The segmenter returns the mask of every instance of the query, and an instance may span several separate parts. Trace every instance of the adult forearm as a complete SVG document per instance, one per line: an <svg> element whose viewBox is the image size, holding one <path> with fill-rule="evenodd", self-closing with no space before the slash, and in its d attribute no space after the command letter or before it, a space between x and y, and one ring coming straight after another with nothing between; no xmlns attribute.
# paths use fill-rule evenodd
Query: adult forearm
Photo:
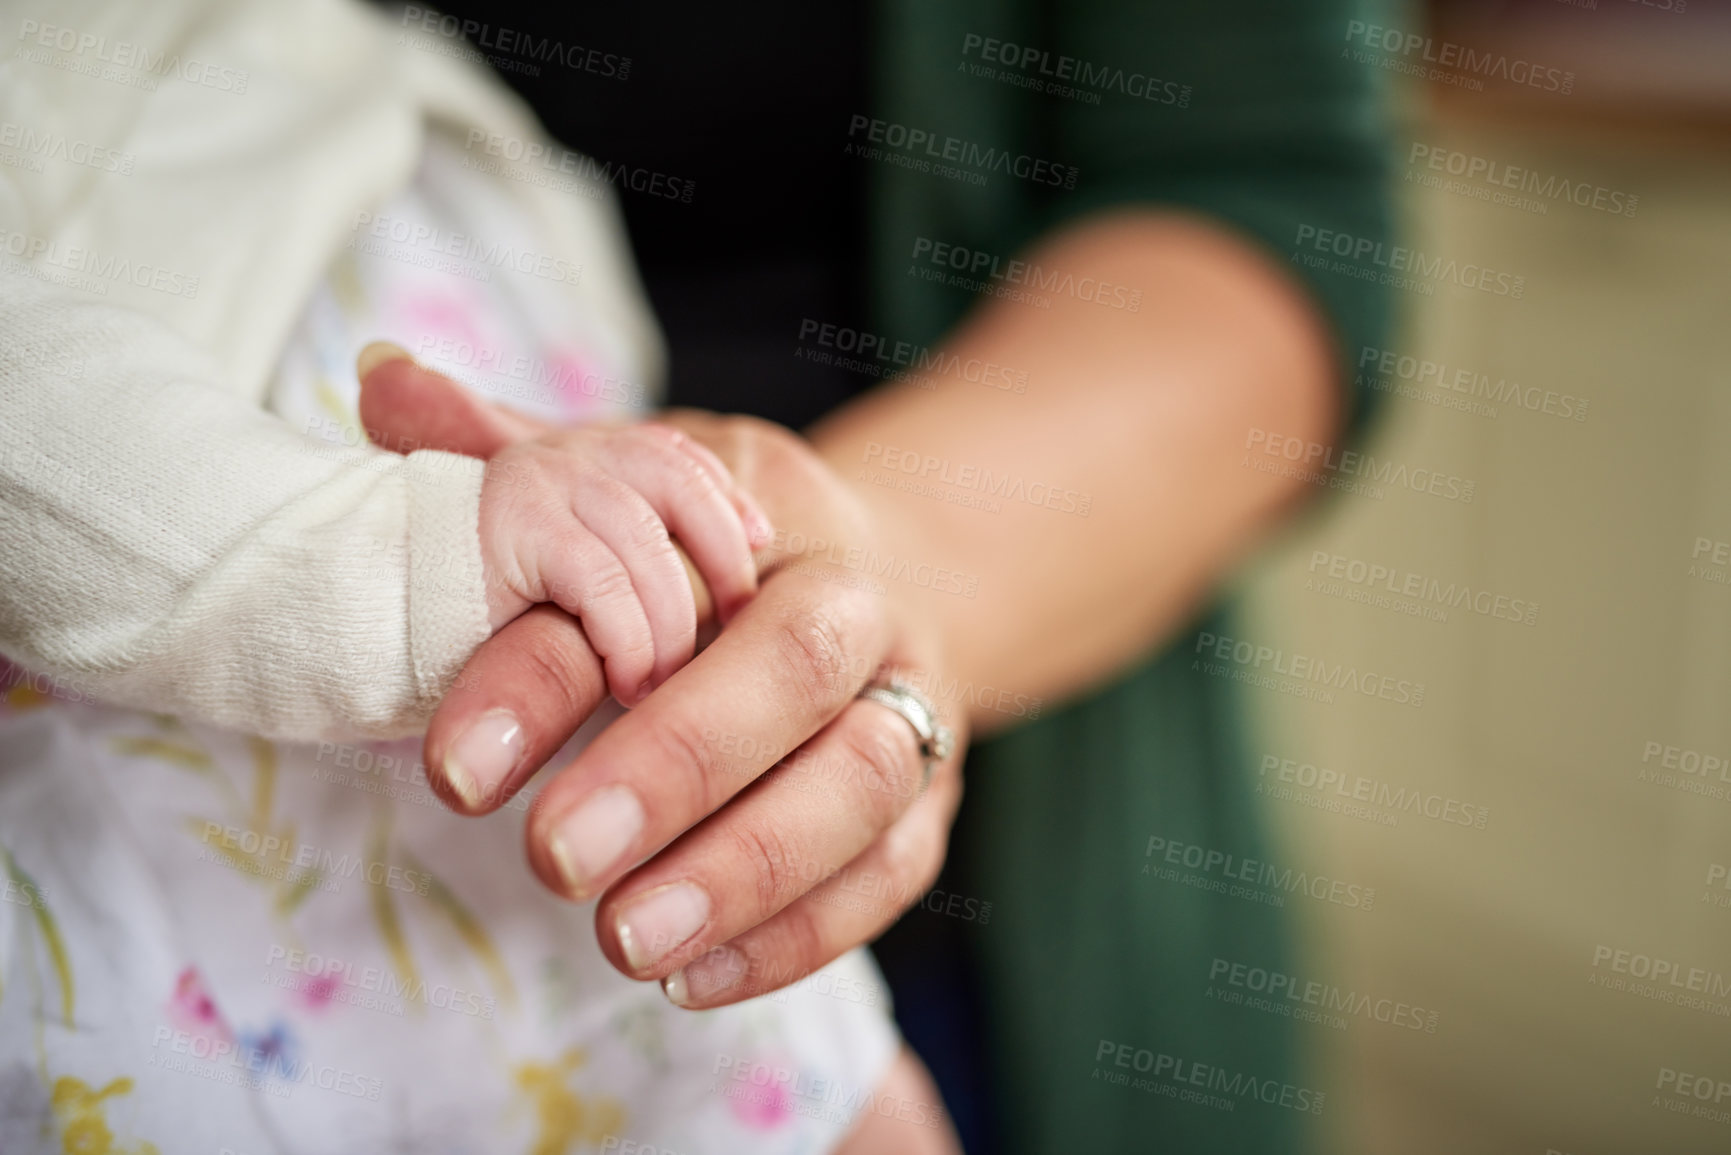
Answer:
<svg viewBox="0 0 1731 1155"><path fill-rule="evenodd" d="M942 626L949 675L1048 699L1100 681L1158 643L1196 608L1222 573L1307 486L1245 464L1252 430L1321 443L1337 425L1339 409L1329 337L1321 315L1278 265L1225 231L1191 218L1145 212L1090 219L1049 238L1028 259L1046 271L1142 291L1136 311L1060 290L1044 292L1050 307L1001 298L979 308L944 343L946 371L876 390L811 431L815 445L876 513L894 556L961 575L942 582L886 582L887 592ZM986 729L1005 716L976 707L975 724ZM1025 393L1000 387L1026 374ZM980 381L985 365L1004 371Z"/></svg>

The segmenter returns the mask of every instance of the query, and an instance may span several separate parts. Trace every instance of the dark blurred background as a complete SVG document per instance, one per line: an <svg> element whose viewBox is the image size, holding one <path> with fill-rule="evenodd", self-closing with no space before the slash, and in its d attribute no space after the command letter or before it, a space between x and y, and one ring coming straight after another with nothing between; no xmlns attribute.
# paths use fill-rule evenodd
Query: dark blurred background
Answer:
<svg viewBox="0 0 1731 1155"><path fill-rule="evenodd" d="M498 73L532 104L554 137L600 161L649 170L696 186L690 202L626 190L620 200L652 301L672 348L670 396L673 403L760 414L798 429L868 382L789 356L803 316L857 326L863 323L865 226L862 166L843 155L849 117L867 107L869 7L860 0L820 3L778 0L742 5L667 3L550 6L523 0L458 0L441 6L448 14L631 59L626 79L611 77L604 62L591 71L540 63L537 76L509 66Z"/></svg>

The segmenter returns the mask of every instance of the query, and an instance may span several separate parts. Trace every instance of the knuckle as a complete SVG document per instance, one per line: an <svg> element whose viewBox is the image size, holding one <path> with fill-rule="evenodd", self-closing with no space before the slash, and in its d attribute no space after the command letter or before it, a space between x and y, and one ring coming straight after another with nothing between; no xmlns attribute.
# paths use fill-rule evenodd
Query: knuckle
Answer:
<svg viewBox="0 0 1731 1155"><path fill-rule="evenodd" d="M859 768L858 780L878 826L885 825L897 815L916 790L921 769L919 753L911 727L904 720L881 709L851 711L847 723L837 733L843 758Z"/></svg>
<svg viewBox="0 0 1731 1155"><path fill-rule="evenodd" d="M636 512L627 529L627 539L631 549L640 553L649 554L672 553L671 538L661 518L646 503L643 508Z"/></svg>
<svg viewBox="0 0 1731 1155"><path fill-rule="evenodd" d="M781 960L776 978L785 984L798 981L828 962L831 956L820 922L823 908L810 903L799 903L790 907L776 919L774 934L765 945L765 956Z"/></svg>
<svg viewBox="0 0 1731 1155"><path fill-rule="evenodd" d="M520 657L523 666L512 672L539 692L558 695L556 717L572 716L587 708L593 699L599 696L598 670L584 648L554 645L539 645L522 649Z"/></svg>
<svg viewBox="0 0 1731 1155"><path fill-rule="evenodd" d="M635 596L635 590L629 575L623 566L609 559L587 568L585 581L580 600L585 612Z"/></svg>
<svg viewBox="0 0 1731 1155"><path fill-rule="evenodd" d="M675 501L688 505L696 505L722 492L715 476L695 457L683 447L690 439L677 430L667 430L669 438L656 440L652 446L659 465L671 479L671 495Z"/></svg>
<svg viewBox="0 0 1731 1155"><path fill-rule="evenodd" d="M678 453L680 446L689 438L682 431L660 422L646 421L620 429L618 436L636 452L653 452L660 458L669 460Z"/></svg>
<svg viewBox="0 0 1731 1155"><path fill-rule="evenodd" d="M732 835L735 853L744 864L753 885L759 918L767 917L784 906L801 892L801 861L783 839L773 831L755 823L737 825Z"/></svg>
<svg viewBox="0 0 1731 1155"><path fill-rule="evenodd" d="M649 502L634 488L625 482L609 476L596 479L605 500L613 507L623 539L628 549L635 551L671 550L671 540L664 524Z"/></svg>
<svg viewBox="0 0 1731 1155"><path fill-rule="evenodd" d="M676 473L676 499L685 503L695 505L721 495L721 488L712 474L695 460L681 452L673 468Z"/></svg>
<svg viewBox="0 0 1731 1155"><path fill-rule="evenodd" d="M634 427L638 443L655 452L661 460L670 464L689 460L682 447L691 439L683 432L666 425L651 422Z"/></svg>
<svg viewBox="0 0 1731 1155"><path fill-rule="evenodd" d="M721 783L725 767L714 747L690 721L677 713L670 713L648 728L660 748L660 764L673 775L686 779L669 794L680 799L696 800L700 814L713 812L726 796Z"/></svg>
<svg viewBox="0 0 1731 1155"><path fill-rule="evenodd" d="M852 657L859 645L859 615L846 600L820 600L814 599L778 624L774 648L777 664L789 674L788 681L810 706L825 710L851 694Z"/></svg>

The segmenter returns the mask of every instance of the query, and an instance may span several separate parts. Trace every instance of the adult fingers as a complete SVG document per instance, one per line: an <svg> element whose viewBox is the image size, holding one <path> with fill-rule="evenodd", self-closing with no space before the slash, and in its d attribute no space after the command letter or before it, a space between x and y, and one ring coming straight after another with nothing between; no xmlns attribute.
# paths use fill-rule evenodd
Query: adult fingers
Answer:
<svg viewBox="0 0 1731 1155"><path fill-rule="evenodd" d="M730 803L611 889L597 908L598 938L617 968L638 979L660 978L691 958L764 922L861 853L898 818L919 793L924 765L914 730L904 717L872 701L855 701L792 756L764 774ZM732 748L755 745L750 735L730 735Z"/></svg>
<svg viewBox="0 0 1731 1155"><path fill-rule="evenodd" d="M603 665L576 620L557 606L546 603L533 607L509 623L472 655L429 723L424 750L430 785L450 807L468 815L490 812L506 802L571 736L607 696Z"/></svg>
<svg viewBox="0 0 1731 1155"><path fill-rule="evenodd" d="M407 351L391 343L378 341L364 347L357 358L357 373L361 386L358 411L369 438L382 447L404 455L419 449L437 449L488 459L508 445L547 433L550 427L510 413L477 396L438 372L420 366Z"/></svg>
<svg viewBox="0 0 1731 1155"><path fill-rule="evenodd" d="M599 893L633 865L672 841L838 714L852 700L887 648L889 629L880 598L826 583L813 576L782 571L774 576L714 643L630 714L616 721L545 787L526 831L530 861L549 887L578 899ZM728 731L752 735L760 745L742 766L723 757L714 736Z"/></svg>
<svg viewBox="0 0 1731 1155"><path fill-rule="evenodd" d="M801 979L858 944L876 938L931 887L944 860L949 832L962 793L958 753L936 770L930 788L866 850L768 920L714 948L666 976L662 985L671 1002L695 1010L724 1005L771 991Z"/></svg>

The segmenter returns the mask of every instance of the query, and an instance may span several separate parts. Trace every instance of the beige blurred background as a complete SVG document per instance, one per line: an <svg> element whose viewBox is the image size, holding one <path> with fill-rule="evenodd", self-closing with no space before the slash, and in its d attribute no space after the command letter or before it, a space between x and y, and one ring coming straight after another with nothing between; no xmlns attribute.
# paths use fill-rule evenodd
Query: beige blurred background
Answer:
<svg viewBox="0 0 1731 1155"><path fill-rule="evenodd" d="M1294 861L1378 889L1371 913L1308 902L1302 977L1436 1011L1435 1034L1358 1017L1306 1028L1322 1059L1331 1101L1325 1151L1425 1155L1725 1153L1731 1141L1731 778L1642 765L1649 742L1731 758L1731 584L1731 567L1694 556L1698 539L1731 543L1731 22L1722 6L1697 3L1681 12L1631 0L1599 0L1596 8L1560 3L1439 8L1432 35L1568 65L1579 77L1571 95L1418 86L1406 94L1397 177L1411 245L1526 277L1521 301L1441 284L1432 298L1401 292L1404 323L1390 350L1589 402L1584 421L1493 403L1494 417L1410 397L1388 395L1372 453L1475 481L1470 504L1392 488L1380 500L1338 495L1323 504L1249 574L1249 638L1425 683L1421 709L1339 694L1331 705L1250 689L1262 716L1258 752L1378 783L1489 810L1484 830L1373 805L1354 815L1338 792L1298 788L1266 805ZM1543 213L1405 181L1413 141L1639 197L1632 217L1554 199ZM1539 604L1533 626L1453 607L1442 620L1357 601L1314 588L1316 551ZM1696 1008L1598 984L1639 982L1604 954L1642 955L1710 973ZM1716 784L1719 798L1684 789Z"/></svg>

